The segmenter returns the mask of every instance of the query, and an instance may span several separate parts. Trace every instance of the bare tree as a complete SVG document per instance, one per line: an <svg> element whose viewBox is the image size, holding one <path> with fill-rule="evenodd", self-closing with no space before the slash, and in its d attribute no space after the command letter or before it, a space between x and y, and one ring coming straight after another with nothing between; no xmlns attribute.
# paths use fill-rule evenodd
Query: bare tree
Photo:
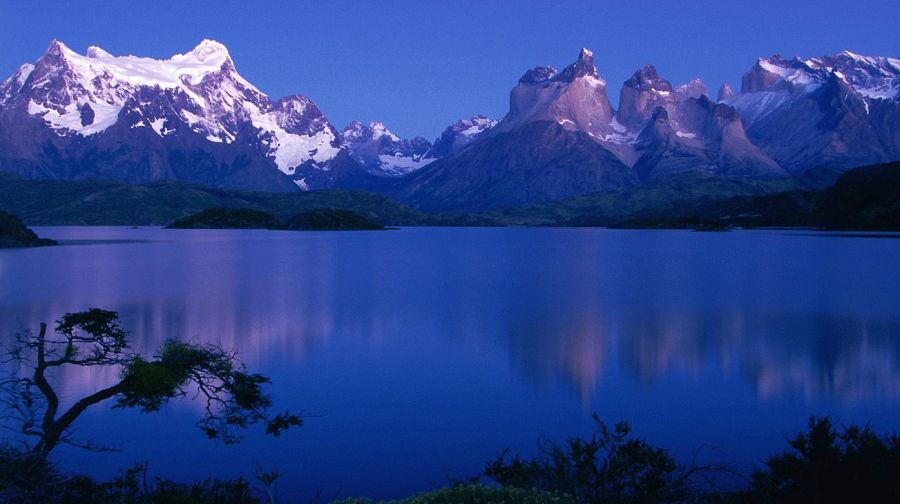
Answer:
<svg viewBox="0 0 900 504"><path fill-rule="evenodd" d="M72 425L87 408L107 402L118 408L137 408L143 412L156 412L171 399L188 396L203 401L204 411L198 425L208 437L230 443L239 441L240 437L235 431L259 423L265 424L266 433L277 436L286 429L303 424L300 416L287 412L269 415L273 400L261 390L270 380L262 375L249 373L234 355L216 346L168 340L154 356L148 359L130 351L127 344L127 333L122 329L116 312L94 308L86 311L66 314L58 320L53 334L48 334L47 324L42 323L37 334L26 332L4 351L7 365L14 368L0 383L0 418L6 427L24 435L32 452L44 459L60 442L98 451L104 447L91 441L79 441L72 437ZM52 371L68 368L111 368L120 368L119 380L112 385L80 398L64 409L52 382Z"/></svg>

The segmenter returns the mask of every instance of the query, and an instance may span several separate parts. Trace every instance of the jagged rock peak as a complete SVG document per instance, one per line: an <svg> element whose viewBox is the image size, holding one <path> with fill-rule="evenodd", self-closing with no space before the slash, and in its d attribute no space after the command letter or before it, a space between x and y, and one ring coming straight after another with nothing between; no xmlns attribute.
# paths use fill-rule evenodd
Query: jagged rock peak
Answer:
<svg viewBox="0 0 900 504"><path fill-rule="evenodd" d="M591 67L595 66L594 65L593 60L593 52L586 48L582 48L579 54L578 62L582 62Z"/></svg>
<svg viewBox="0 0 900 504"><path fill-rule="evenodd" d="M583 47L579 54L577 61L567 67L560 73L552 78L554 80L568 82L572 82L576 79L587 76L600 79L594 64L593 52Z"/></svg>
<svg viewBox="0 0 900 504"><path fill-rule="evenodd" d="M370 133L367 128L362 122L354 120L347 124L340 134L345 147L361 143L365 141L370 137Z"/></svg>
<svg viewBox="0 0 900 504"><path fill-rule="evenodd" d="M687 83L678 87L676 91L684 98L698 98L709 95L708 90L704 82L698 78L693 78Z"/></svg>
<svg viewBox="0 0 900 504"><path fill-rule="evenodd" d="M284 111L301 114L305 112L307 107L311 105L314 106L309 98L303 95L293 94L281 98L276 102L278 108Z"/></svg>
<svg viewBox="0 0 900 504"><path fill-rule="evenodd" d="M61 69L68 66L73 58L78 58L79 56L61 41L57 39L53 39L50 43L45 51L35 63L36 67L49 70L56 69Z"/></svg>
<svg viewBox="0 0 900 504"><path fill-rule="evenodd" d="M457 151L497 125L497 121L482 115L477 115L469 119L461 119L446 128L442 133L440 137L435 140L432 152L435 157L441 157Z"/></svg>
<svg viewBox="0 0 900 504"><path fill-rule="evenodd" d="M717 101L721 101L726 100L734 96L735 93L730 85L726 83L722 85L719 89L717 96Z"/></svg>
<svg viewBox="0 0 900 504"><path fill-rule="evenodd" d="M383 122L379 121L371 121L368 126L372 129L373 134L373 138L379 138L386 137L393 141L400 141L400 137L399 137L389 130L387 128Z"/></svg>
<svg viewBox="0 0 900 504"><path fill-rule="evenodd" d="M398 136L386 128L382 121L374 121L364 124L358 121L353 121L344 128L341 134L341 147L371 174L378 176L400 176L416 170L434 160L434 156L430 154L432 150L432 144L428 140L418 136L411 139L405 139Z"/></svg>
<svg viewBox="0 0 900 504"><path fill-rule="evenodd" d="M637 127L652 117L655 107L674 107L675 99L671 83L658 75L656 68L652 65L646 65L634 73L623 85L620 92L620 105L617 114L617 119L620 124L631 128Z"/></svg>
<svg viewBox="0 0 900 504"><path fill-rule="evenodd" d="M367 124L357 121L351 121L343 130L341 135L343 139L344 146L351 148L362 143L372 141L379 141L383 139L388 142L400 142L402 139L389 130L382 121L372 121Z"/></svg>
<svg viewBox="0 0 900 504"><path fill-rule="evenodd" d="M45 50L45 55L59 55L67 51L71 51L63 42L55 38L51 40L51 41L46 51Z"/></svg>
<svg viewBox="0 0 900 504"><path fill-rule="evenodd" d="M469 119L461 119L446 128L445 131L455 135L472 136L491 128L497 124L496 120L487 117L479 114Z"/></svg>
<svg viewBox="0 0 900 504"><path fill-rule="evenodd" d="M549 81L558 74L558 70L551 66L539 66L527 71L519 80L518 83L528 85L543 83Z"/></svg>
<svg viewBox="0 0 900 504"><path fill-rule="evenodd" d="M798 58L787 60L777 53L769 58L758 58L754 66L742 77L741 88L741 93L749 93L761 91L790 91L796 87L802 87L810 83L811 69L806 63Z"/></svg>
<svg viewBox="0 0 900 504"><path fill-rule="evenodd" d="M634 73L623 85L643 91L660 91L671 92L672 88L671 83L659 77L657 70L653 65L648 64Z"/></svg>

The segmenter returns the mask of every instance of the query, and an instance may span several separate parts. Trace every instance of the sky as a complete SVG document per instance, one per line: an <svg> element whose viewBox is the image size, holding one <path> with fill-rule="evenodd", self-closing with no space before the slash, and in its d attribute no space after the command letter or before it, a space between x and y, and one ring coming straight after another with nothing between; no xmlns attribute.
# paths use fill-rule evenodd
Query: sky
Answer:
<svg viewBox="0 0 900 504"><path fill-rule="evenodd" d="M900 0L704 1L553 1L549 0L481 1L221 1L48 1L0 0L0 73L5 79L23 63L37 60L54 37L80 53L95 44L114 54L163 58L188 51L206 37L226 44L242 76L274 98L297 93L311 97L339 129L352 120L380 120L404 138L419 135L432 139L455 120L481 113L499 119L507 112L509 91L526 70L540 64L562 68L575 60L582 46L593 50L598 71L608 82L611 101L616 105L621 84L641 66L652 62L663 77L678 85L696 76L704 80L713 95L723 82L739 87L740 77L759 57L775 54L809 57L847 50L870 55L900 56L900 36L895 25L900 17Z"/></svg>

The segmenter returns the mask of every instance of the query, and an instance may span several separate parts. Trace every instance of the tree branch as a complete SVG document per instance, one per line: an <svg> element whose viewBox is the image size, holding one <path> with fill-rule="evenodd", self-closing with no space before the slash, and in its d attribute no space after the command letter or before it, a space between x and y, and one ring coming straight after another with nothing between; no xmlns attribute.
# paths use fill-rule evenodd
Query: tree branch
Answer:
<svg viewBox="0 0 900 504"><path fill-rule="evenodd" d="M46 368L46 353L45 342L47 326L46 323L41 323L37 343L37 363L34 374L34 380L35 384L46 399L47 403L47 408L43 417L42 426L45 431L51 427L59 407L59 399L44 375Z"/></svg>
<svg viewBox="0 0 900 504"><path fill-rule="evenodd" d="M124 384L120 382L117 384L85 397L73 404L55 423L60 432L68 428L83 411L90 406L116 396L124 390Z"/></svg>

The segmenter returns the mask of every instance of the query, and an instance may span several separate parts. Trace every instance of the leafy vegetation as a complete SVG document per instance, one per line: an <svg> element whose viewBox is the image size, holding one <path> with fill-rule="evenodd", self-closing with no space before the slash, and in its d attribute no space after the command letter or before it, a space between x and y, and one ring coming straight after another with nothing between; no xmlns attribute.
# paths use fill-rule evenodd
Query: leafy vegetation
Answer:
<svg viewBox="0 0 900 504"><path fill-rule="evenodd" d="M293 217L280 226L281 229L294 230L379 230L384 229L384 225L379 225L351 211L328 208L323 208L306 211Z"/></svg>
<svg viewBox="0 0 900 504"><path fill-rule="evenodd" d="M777 503L797 503L900 502L900 438L896 434L882 437L873 432L868 425L864 427L851 426L837 430L828 418L811 418L807 430L788 441L790 449L782 454L769 458L765 468L756 472L753 477L753 494L758 501Z"/></svg>
<svg viewBox="0 0 900 504"><path fill-rule="evenodd" d="M724 199L704 199L679 203L663 209L646 211L613 223L613 227L644 228L654 227L675 228L687 228L699 225L725 227L811 227L833 230L900 230L900 162L854 169L840 176L832 187L816 191L802 190L755 196L742 196Z"/></svg>
<svg viewBox="0 0 900 504"><path fill-rule="evenodd" d="M574 496L578 503L605 503L682 502L703 493L692 486L698 476L725 469L716 465L682 467L664 450L632 436L630 426L624 421L610 427L594 414L595 432L589 439L571 438L563 446L551 441L541 444L541 456L527 461L515 456L508 460L505 451L495 460L487 464L484 475L505 487L532 488Z"/></svg>
<svg viewBox="0 0 900 504"><path fill-rule="evenodd" d="M353 211L374 222L385 225L405 226L410 225L441 225L441 218L406 207L377 194L359 191L329 190L287 193L270 193L209 188L180 182L169 181L143 185L133 185L112 181L72 181L26 180L0 173L0 208L18 215L23 221L32 225L154 225L163 226L206 209L215 208L251 209L271 214L282 221L305 211L320 208L333 208Z"/></svg>
<svg viewBox="0 0 900 504"><path fill-rule="evenodd" d="M328 190L291 193L268 193L210 188L170 181L139 185L108 181L73 181L24 180L0 173L0 208L13 212L30 224L83 225L165 225L206 209L249 209L270 214L281 223L302 212L320 208L330 208L355 212L376 224L403 226L485 226L508 225L545 226L692 227L698 222L710 227L806 226L833 229L900 230L900 162L853 169L840 176L834 186L817 190L800 189L796 181L738 181L698 174L689 174L667 178L629 192L586 194L554 202L473 214L428 214L394 202L384 196L360 191Z"/></svg>
<svg viewBox="0 0 900 504"><path fill-rule="evenodd" d="M551 442L541 444L539 457L526 459L503 452L486 466L483 476L493 480L499 487L473 482L386 503L394 504L445 503L505 503L509 502L603 504L686 502L709 503L795 503L900 502L900 439L897 435L879 436L870 428L852 426L837 430L828 418L811 418L807 429L788 441L789 450L768 460L765 466L754 473L750 487L744 490L723 492L716 489L710 480L718 473L731 473L721 464L681 466L664 450L632 436L630 427L624 421L610 427L595 416L596 431L589 439L573 438L562 445ZM339 504L371 504L369 499L348 499Z"/></svg>
<svg viewBox="0 0 900 504"><path fill-rule="evenodd" d="M126 332L120 326L116 312L94 308L86 311L66 314L58 320L53 334L48 334L47 325L42 323L37 334L27 333L18 337L14 345L6 349L4 361L18 364L0 383L0 404L5 410L0 418L8 429L21 434L34 455L44 459L61 443L89 449L104 449L93 440L75 439L72 435L74 423L87 409L98 404L109 402L120 408L137 408L144 412L156 412L172 399L190 395L204 401L204 413L198 425L209 438L231 443L241 439L235 431L262 422L267 433L276 436L286 429L301 425L301 418L288 412L271 415L272 399L263 392L263 386L270 381L264 376L247 372L232 354L216 346L168 340L157 354L149 359L129 351ZM66 409L50 380L62 368L113 368L122 367L120 381L74 401ZM27 375L19 374L21 369L31 370Z"/></svg>
<svg viewBox="0 0 900 504"><path fill-rule="evenodd" d="M272 214L250 209L216 208L205 210L173 222L166 228L179 229L270 229L293 230L383 230L384 226L376 223L352 211L330 208L319 208L308 210L281 222Z"/></svg>
<svg viewBox="0 0 900 504"><path fill-rule="evenodd" d="M692 174L663 180L631 192L590 194L541 205L491 212L486 215L500 222L521 225L549 225L633 228L693 228L718 229L736 227L813 227L827 229L866 230L900 230L900 162L852 169L841 176L833 186L818 190L796 189L793 185L783 182L742 182L725 180Z"/></svg>
<svg viewBox="0 0 900 504"><path fill-rule="evenodd" d="M166 227L172 229L272 229L279 225L274 215L257 210L242 208L210 208L176 220Z"/></svg>
<svg viewBox="0 0 900 504"><path fill-rule="evenodd" d="M377 502L384 504L558 504L695 502L700 503L792 503L899 502L900 490L900 439L897 435L879 436L871 428L852 426L837 429L828 418L811 418L807 429L788 441L788 451L770 458L754 475L744 490L718 491L712 477L728 471L722 464L681 466L664 450L633 436L627 423L621 422L610 427L595 416L596 432L589 438L570 438L565 444L541 443L538 457L526 459L503 452L494 460L487 463L483 475L444 488L401 499ZM99 482L87 476L65 473L40 454L0 445L0 502L33 503L76 503L80 502L153 503L157 502L249 504L279 502L277 488L278 472L258 473L254 481L243 478L185 483L149 476L147 463L128 468L110 482ZM369 498L353 498L337 501L333 504L376 504Z"/></svg>
<svg viewBox="0 0 900 504"><path fill-rule="evenodd" d="M824 190L815 210L816 219L820 224L832 229L851 229L900 230L900 163L890 163L861 169L851 170L840 177L834 186Z"/></svg>
<svg viewBox="0 0 900 504"><path fill-rule="evenodd" d="M535 489L527 489L512 487L495 487L478 484L470 484L466 485L457 485L432 492L428 492L404 499L389 501L380 501L384 504L576 504L578 501L569 496ZM336 502L332 504L374 504L375 500L355 498Z"/></svg>
<svg viewBox="0 0 900 504"><path fill-rule="evenodd" d="M741 195L762 195L786 191L794 186L788 181L737 181L697 174L686 174L662 179L632 191L617 193L596 193L572 197L557 201L517 208L498 210L486 213L488 217L508 225L545 226L609 226L627 219L694 201L719 201Z"/></svg>
<svg viewBox="0 0 900 504"><path fill-rule="evenodd" d="M22 504L58 504L109 503L147 504L168 503L193 504L257 504L266 501L270 491L265 482L255 486L245 478L230 480L209 479L201 482L183 483L157 477L148 477L148 464L139 464L124 471L110 482L99 482L87 476L70 474L62 471L46 458L5 446L0 446L0 502Z"/></svg>
<svg viewBox="0 0 900 504"><path fill-rule="evenodd" d="M12 215L0 211L0 248L20 248L29 247L58 245L54 240L39 238L34 232L23 225L19 219Z"/></svg>

